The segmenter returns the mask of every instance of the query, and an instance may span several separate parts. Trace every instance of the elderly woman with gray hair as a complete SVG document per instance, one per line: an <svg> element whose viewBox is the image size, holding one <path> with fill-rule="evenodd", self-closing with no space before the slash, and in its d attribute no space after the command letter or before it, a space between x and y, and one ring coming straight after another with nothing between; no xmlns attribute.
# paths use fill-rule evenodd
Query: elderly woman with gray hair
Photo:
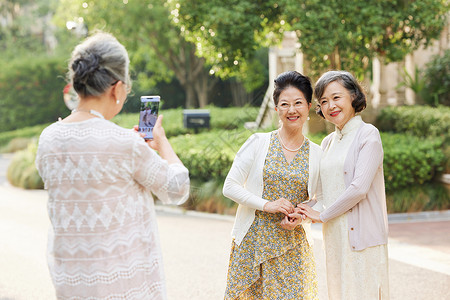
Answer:
<svg viewBox="0 0 450 300"><path fill-rule="evenodd" d="M319 212L307 205L299 204L300 212L289 216L299 218L303 213L315 222L323 223L323 232L326 256L328 294L330 299L389 299L387 239L388 229L383 168L383 150L379 132L373 125L363 122L360 116L355 115L366 107L366 99L361 87L350 73L343 71L329 71L321 76L315 87L315 95L318 101L317 113L335 126L335 131L324 139L321 146L323 151L320 167L320 175L322 186L322 199L323 211Z"/></svg>
<svg viewBox="0 0 450 300"><path fill-rule="evenodd" d="M152 193L165 203L181 204L189 197L189 180L188 171L176 155L166 137L162 124L162 115L158 119L153 131L154 139L146 143L138 133L118 126L110 121L122 108L131 84L129 76L129 59L126 49L111 34L97 33L76 47L70 60L68 77L80 99L80 105L68 117L49 126L41 133L36 161L37 167L49 193L48 210L51 223L48 252L48 264L58 299L166 299L162 262Z"/></svg>

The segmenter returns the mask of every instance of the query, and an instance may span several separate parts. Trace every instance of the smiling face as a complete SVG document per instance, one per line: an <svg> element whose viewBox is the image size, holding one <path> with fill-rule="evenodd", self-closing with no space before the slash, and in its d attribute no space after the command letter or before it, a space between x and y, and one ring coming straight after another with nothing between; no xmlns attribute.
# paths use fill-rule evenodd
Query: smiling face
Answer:
<svg viewBox="0 0 450 300"><path fill-rule="evenodd" d="M326 87L322 96L319 100L320 107L324 117L328 121L332 123L340 129L342 129L347 122L355 116L355 110L352 105L352 98L348 90L339 83L337 81L333 81Z"/></svg>
<svg viewBox="0 0 450 300"><path fill-rule="evenodd" d="M281 92L279 97L278 102L276 109L279 117L282 123L284 128L289 129L295 129L302 128L303 124L307 119L311 105L312 104L308 103L303 93L295 87L289 86Z"/></svg>

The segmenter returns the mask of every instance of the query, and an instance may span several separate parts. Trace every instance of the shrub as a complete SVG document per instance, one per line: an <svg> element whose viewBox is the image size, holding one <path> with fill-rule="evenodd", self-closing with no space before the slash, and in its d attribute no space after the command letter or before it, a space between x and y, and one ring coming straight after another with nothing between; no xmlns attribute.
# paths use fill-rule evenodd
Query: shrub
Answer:
<svg viewBox="0 0 450 300"><path fill-rule="evenodd" d="M14 138L4 147L0 148L0 152L3 153L12 153L17 152L17 151L26 149L30 143L34 141L34 138Z"/></svg>
<svg viewBox="0 0 450 300"><path fill-rule="evenodd" d="M12 62L4 67L0 73L0 132L6 131L33 125L56 121L59 116L63 117L69 114L69 111L64 104L62 91L65 84L66 63L64 58L57 57L47 58L32 57L17 61Z"/></svg>
<svg viewBox="0 0 450 300"><path fill-rule="evenodd" d="M439 104L450 106L450 49L446 49L443 56L436 55L426 66L425 73L425 79L424 98L428 104L436 106Z"/></svg>
<svg viewBox="0 0 450 300"><path fill-rule="evenodd" d="M389 213L396 213L413 212L437 210L445 210L450 209L450 196L449 189L442 184L433 182L422 185L412 185L406 188L400 189L392 193L387 193L387 209Z"/></svg>
<svg viewBox="0 0 450 300"><path fill-rule="evenodd" d="M6 152L15 152L7 149L14 146L9 143L15 143L18 141L13 142L13 140L18 139L25 139L25 140L34 138L38 138L44 128L50 124L41 124L43 125L38 125L26 127L19 129L10 131L0 132L0 148Z"/></svg>
<svg viewBox="0 0 450 300"><path fill-rule="evenodd" d="M26 150L19 151L15 154L8 168L7 173L7 177L9 181L12 185L26 189L43 189L44 185L42 180L35 166L35 159L37 148L37 143L31 143Z"/></svg>
<svg viewBox="0 0 450 300"><path fill-rule="evenodd" d="M450 174L450 145L446 144L448 145L445 145L443 152L446 159L444 171L444 173L449 174Z"/></svg>
<svg viewBox="0 0 450 300"><path fill-rule="evenodd" d="M377 118L377 126L380 131L388 132L403 133L425 138L428 137L442 137L446 142L450 141L450 107L440 106L436 108L425 106L401 106L399 107L385 107L380 113Z"/></svg>
<svg viewBox="0 0 450 300"><path fill-rule="evenodd" d="M442 171L445 160L445 157L441 148L443 143L441 139L422 139L417 137L399 134L395 134L381 133L384 151L384 170L386 190L390 191L409 186L419 185L432 180L438 172Z"/></svg>
<svg viewBox="0 0 450 300"><path fill-rule="evenodd" d="M223 181L227 174L237 152L241 146L252 133L251 131L243 129L236 129L227 131L223 130L219 130L192 135L190 134L177 136L169 139L175 151L189 170L191 178L205 182L213 179Z"/></svg>
<svg viewBox="0 0 450 300"><path fill-rule="evenodd" d="M212 179L206 182L203 182L195 180L191 180L191 188L189 200L182 206L191 211L192 210L210 212L210 213L227 214L231 215L235 214L237 206L235 202L223 196L222 191L224 182L222 181Z"/></svg>
<svg viewBox="0 0 450 300"><path fill-rule="evenodd" d="M213 106L209 106L204 109L210 110L210 124L211 130L218 129L225 129L230 130L232 129L243 128L245 122L254 121L257 116L259 108L253 107L240 107L220 108ZM183 127L183 109L181 108L174 109L160 110L160 114L164 115L163 126L167 136L171 137L184 134L191 134L195 133L195 129L188 129ZM139 118L139 113L135 113L131 114L118 114L112 121L125 128L132 128L133 126L138 124ZM208 132L210 129L200 129L199 132Z"/></svg>

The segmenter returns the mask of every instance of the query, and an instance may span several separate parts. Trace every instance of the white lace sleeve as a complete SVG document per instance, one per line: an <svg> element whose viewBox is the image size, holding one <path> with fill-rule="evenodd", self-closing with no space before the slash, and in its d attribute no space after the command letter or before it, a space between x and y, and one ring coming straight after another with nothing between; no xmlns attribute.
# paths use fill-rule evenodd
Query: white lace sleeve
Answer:
<svg viewBox="0 0 450 300"><path fill-rule="evenodd" d="M170 164L165 160L164 160L142 140L138 140L135 145L133 156L134 179L157 196L163 203L170 204L175 204L179 205L183 203L188 199L190 187L189 173L186 167L180 164Z"/></svg>

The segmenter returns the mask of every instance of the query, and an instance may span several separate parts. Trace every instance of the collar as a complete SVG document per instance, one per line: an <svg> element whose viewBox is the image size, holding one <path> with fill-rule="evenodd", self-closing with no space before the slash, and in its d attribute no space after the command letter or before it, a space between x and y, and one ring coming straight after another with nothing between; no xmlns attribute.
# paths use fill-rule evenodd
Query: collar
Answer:
<svg viewBox="0 0 450 300"><path fill-rule="evenodd" d="M337 133L336 134L340 140L346 135L351 132L356 130L360 127L362 120L361 116L359 114L348 121L344 126L342 130L341 130L336 127L335 132Z"/></svg>

